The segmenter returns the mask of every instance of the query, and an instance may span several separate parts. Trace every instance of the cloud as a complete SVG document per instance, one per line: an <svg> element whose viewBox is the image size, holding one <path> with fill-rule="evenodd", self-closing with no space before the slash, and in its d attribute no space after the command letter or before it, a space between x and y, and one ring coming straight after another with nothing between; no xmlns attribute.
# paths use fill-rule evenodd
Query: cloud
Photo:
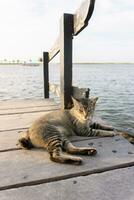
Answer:
<svg viewBox="0 0 134 200"><path fill-rule="evenodd" d="M109 14L117 12L122 12L128 10L126 11L133 10L134 8L134 1L118 0L105 0L101 1L96 1L96 4L97 8L101 11L99 12L103 11L104 15L106 12L106 14L110 13Z"/></svg>
<svg viewBox="0 0 134 200"><path fill-rule="evenodd" d="M74 43L74 50L75 48L74 57L75 61L79 60L87 62L89 61L94 62L103 62L107 61L114 62L134 62L134 54L133 56L134 48L134 13L132 7L132 5L134 9L134 3L130 2L123 1L115 0L117 1L111 0L106 0L102 1L96 1L95 9L92 17L87 28L80 34ZM82 53L83 57L80 57Z"/></svg>
<svg viewBox="0 0 134 200"><path fill-rule="evenodd" d="M0 41L0 58L8 57L13 58L30 58L28 57L36 58L42 55L42 52L50 49L57 36L59 32L59 19L63 12L73 13L78 7L82 0L56 0L58 1L50 0L5 0L0 2L0 22L1 26L0 33L1 34ZM79 35L74 40L75 51L78 52L79 57L74 52L75 61L83 61L85 58L85 62L89 60L89 56L92 50L92 56L93 60L99 61L103 57L107 60L113 59L110 52L114 55L116 60L127 60L134 61L134 59L131 52L134 51L134 42L133 38L134 32L134 14L133 10L134 6L134 1L118 0L96 0L95 10L87 28ZM85 52L81 52L81 48L86 50ZM94 50L93 52L91 46ZM103 55L104 50L105 54Z"/></svg>

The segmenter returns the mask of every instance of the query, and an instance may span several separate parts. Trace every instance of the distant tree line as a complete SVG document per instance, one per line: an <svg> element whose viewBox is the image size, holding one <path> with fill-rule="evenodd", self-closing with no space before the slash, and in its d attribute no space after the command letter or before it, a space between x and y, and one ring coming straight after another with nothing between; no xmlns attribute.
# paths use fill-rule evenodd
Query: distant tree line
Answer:
<svg viewBox="0 0 134 200"><path fill-rule="evenodd" d="M4 58L6 59L0 59L0 63L4 63L2 64L6 63L4 64L9 63L11 63L16 64L14 63L18 64L27 63L31 63L34 61L31 59L27 60L13 59L8 59ZM44 60L42 58L38 58L36 62L41 62Z"/></svg>

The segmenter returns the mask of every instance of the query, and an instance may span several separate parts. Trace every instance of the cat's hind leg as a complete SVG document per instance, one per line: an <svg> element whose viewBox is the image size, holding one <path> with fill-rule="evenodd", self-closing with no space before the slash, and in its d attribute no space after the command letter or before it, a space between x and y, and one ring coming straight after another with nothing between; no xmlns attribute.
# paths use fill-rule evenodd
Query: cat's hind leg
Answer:
<svg viewBox="0 0 134 200"><path fill-rule="evenodd" d="M50 155L50 159L55 162L63 163L74 164L78 165L82 163L82 159L79 157L72 156L68 155L65 155L62 150L63 150L63 144L64 144L62 136L58 135L56 135L49 137L49 140L47 142L47 151L48 151Z"/></svg>
<svg viewBox="0 0 134 200"><path fill-rule="evenodd" d="M75 154L86 155L90 155L91 156L96 155L97 151L95 148L83 147L78 147L74 146L71 142L67 141L65 142L63 147L65 151L71 154Z"/></svg>
<svg viewBox="0 0 134 200"><path fill-rule="evenodd" d="M63 154L62 149L60 148L55 148L50 154L50 159L55 162L61 163L65 163L78 165L82 163L82 159L80 157L76 157L68 155Z"/></svg>

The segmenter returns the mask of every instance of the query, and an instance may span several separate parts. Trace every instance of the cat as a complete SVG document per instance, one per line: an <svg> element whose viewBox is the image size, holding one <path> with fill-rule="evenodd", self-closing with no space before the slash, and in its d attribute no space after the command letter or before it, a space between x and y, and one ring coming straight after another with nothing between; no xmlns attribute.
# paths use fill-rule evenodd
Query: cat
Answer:
<svg viewBox="0 0 134 200"><path fill-rule="evenodd" d="M83 147L77 147L72 144L69 140L70 137L75 135L80 136L88 136L86 137L95 136L104 136L102 137L111 136L115 135L114 129L112 127L96 123L93 122L93 118L96 104L98 97L95 98L83 99L76 99L72 98L73 102L73 106L71 109L54 111L47 114L36 120L32 125L26 132L22 133L19 142L20 146L27 149L30 149L34 147L41 148L45 148L50 155L50 160L61 163L65 163L78 164L82 163L81 157L79 157L68 155L66 155L62 152L64 151L71 154L76 154L93 156L96 155L97 151L95 148Z"/></svg>

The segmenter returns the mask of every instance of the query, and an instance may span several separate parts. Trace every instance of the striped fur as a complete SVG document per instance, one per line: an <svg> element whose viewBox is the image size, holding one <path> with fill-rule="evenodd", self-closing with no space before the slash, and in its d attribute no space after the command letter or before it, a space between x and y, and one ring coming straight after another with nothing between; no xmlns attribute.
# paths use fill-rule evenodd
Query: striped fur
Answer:
<svg viewBox="0 0 134 200"><path fill-rule="evenodd" d="M98 98L92 98L90 99L78 99L80 100L73 99L74 105L72 109L68 110L61 110L52 112L46 115L35 121L28 131L22 134L19 140L20 145L25 148L29 149L33 147L37 147L45 148L48 152L52 161L63 163L67 163L80 164L82 161L82 158L63 154L63 150L71 154L91 155L95 155L97 151L93 148L81 147L77 147L72 144L69 140L70 137L75 135L82 136L113 136L114 134L113 129L110 127L104 126L100 124L93 123L93 116L97 99Z"/></svg>

